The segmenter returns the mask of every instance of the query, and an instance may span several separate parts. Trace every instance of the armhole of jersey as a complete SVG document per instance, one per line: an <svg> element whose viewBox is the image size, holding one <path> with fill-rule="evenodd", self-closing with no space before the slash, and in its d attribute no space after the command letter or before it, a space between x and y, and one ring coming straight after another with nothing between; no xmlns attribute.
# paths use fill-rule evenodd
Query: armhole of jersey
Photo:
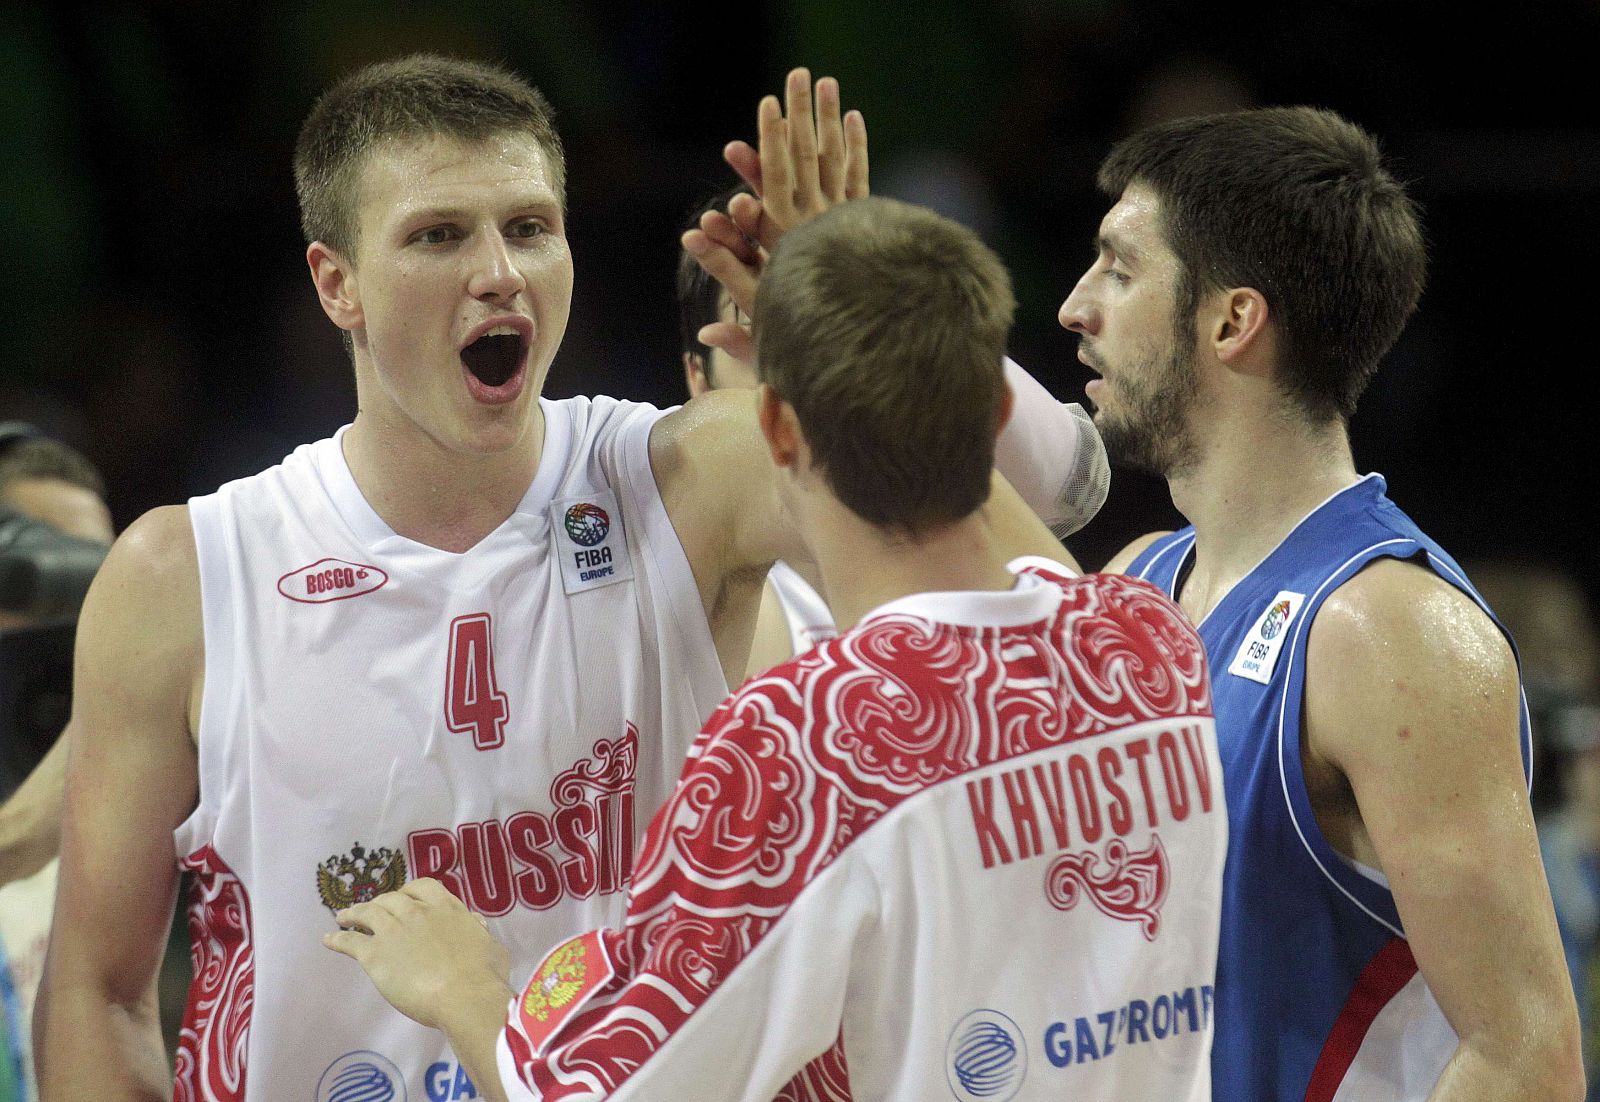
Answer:
<svg viewBox="0 0 1600 1102"><path fill-rule="evenodd" d="M210 495L189 500L191 526L195 540L201 593L204 665L200 725L197 735L198 804L188 817L174 831L174 846L180 861L214 843L216 804L226 772L228 728L226 718L231 708L235 640L231 604L235 597L231 579L228 533L223 502L226 487Z"/></svg>
<svg viewBox="0 0 1600 1102"><path fill-rule="evenodd" d="M1306 653L1311 625L1322 603L1333 591L1378 557L1407 559L1422 551L1421 545L1411 539L1394 539L1375 544L1353 555L1327 577L1308 599L1294 626L1284 658L1289 670L1277 708L1276 731L1280 783L1291 821L1304 848L1325 878L1358 908L1397 937L1405 937L1394 901L1386 884L1375 878L1377 870L1362 871L1355 863L1337 852L1321 833L1312 810L1301 761L1301 744L1306 668Z"/></svg>
<svg viewBox="0 0 1600 1102"><path fill-rule="evenodd" d="M1175 598L1173 582L1176 578L1177 566L1194 542L1194 533L1190 531L1180 531L1154 541L1136 556L1124 572L1128 575L1149 582ZM1158 565L1163 567L1165 574L1161 577L1156 576Z"/></svg>
<svg viewBox="0 0 1600 1102"><path fill-rule="evenodd" d="M693 696L697 715L707 716L729 692L693 571L661 497L650 460L649 443L653 424L668 412L640 405L618 429L616 444L618 487L628 500L627 515L637 521L628 528L640 551L645 567L661 583L651 588L651 599L668 609L687 654L702 656L688 689Z"/></svg>

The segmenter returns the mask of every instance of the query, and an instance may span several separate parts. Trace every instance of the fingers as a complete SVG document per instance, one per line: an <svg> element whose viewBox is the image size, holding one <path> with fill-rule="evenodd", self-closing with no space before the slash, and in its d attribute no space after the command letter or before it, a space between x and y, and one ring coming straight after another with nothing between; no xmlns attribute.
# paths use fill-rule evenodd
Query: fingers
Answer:
<svg viewBox="0 0 1600 1102"><path fill-rule="evenodd" d="M723 150L724 160L758 196L763 193L763 179L760 156L757 150L742 140L728 143Z"/></svg>
<svg viewBox="0 0 1600 1102"><path fill-rule="evenodd" d="M758 146L763 188L757 194L767 203L769 211L785 225L793 224L794 184L787 125L776 97L768 96L763 98L758 108Z"/></svg>
<svg viewBox="0 0 1600 1102"><path fill-rule="evenodd" d="M748 314L752 312L757 279L756 270L743 262L726 246L715 240L703 230L691 230L684 233L681 240L684 249L692 255L705 271L720 283L736 306Z"/></svg>
<svg viewBox="0 0 1600 1102"><path fill-rule="evenodd" d="M752 196L740 195L731 200L729 212L708 211L701 218L701 229L716 243L728 249L744 264L756 265L760 258L757 246L753 238L760 228L761 202Z"/></svg>
<svg viewBox="0 0 1600 1102"><path fill-rule="evenodd" d="M844 123L846 149L844 198L848 200L863 198L869 195L869 167L867 133L864 118L860 111L852 110L845 116Z"/></svg>
<svg viewBox="0 0 1600 1102"><path fill-rule="evenodd" d="M454 904L465 907L438 879L428 877L408 881L400 890L401 893L421 901L444 905Z"/></svg>
<svg viewBox="0 0 1600 1102"><path fill-rule="evenodd" d="M804 68L797 68L788 73L785 92L787 127L793 176L795 203L799 210L815 212L822 207L822 195L819 184L818 147L810 71Z"/></svg>
<svg viewBox="0 0 1600 1102"><path fill-rule="evenodd" d="M753 363L755 350L752 334L748 326L733 322L715 322L702 327L697 334L697 339L708 347L720 349L736 360L748 365Z"/></svg>
<svg viewBox="0 0 1600 1102"><path fill-rule="evenodd" d="M818 182L822 194L829 203L836 203L844 198L846 147L840 109L840 94L838 81L831 77L823 77L816 83L816 95L818 148Z"/></svg>
<svg viewBox="0 0 1600 1102"><path fill-rule="evenodd" d="M350 958L363 965L365 956L371 945L371 939L366 933L359 933L352 930L340 930L324 934L321 940L325 947Z"/></svg>

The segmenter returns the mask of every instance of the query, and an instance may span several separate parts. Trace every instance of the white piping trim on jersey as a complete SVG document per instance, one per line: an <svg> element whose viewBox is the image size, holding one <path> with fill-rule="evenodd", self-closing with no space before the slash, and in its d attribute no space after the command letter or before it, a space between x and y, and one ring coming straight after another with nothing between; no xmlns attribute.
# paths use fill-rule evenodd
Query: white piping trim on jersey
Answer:
<svg viewBox="0 0 1600 1102"><path fill-rule="evenodd" d="M1193 546L1197 534L1191 531L1188 536L1181 540L1177 540L1156 552L1137 577L1141 580L1150 581L1149 574L1164 557L1182 545L1182 554L1187 554L1188 549ZM1170 589L1169 595L1175 599L1176 583ZM1174 584L1176 581L1176 574L1174 574Z"/></svg>
<svg viewBox="0 0 1600 1102"><path fill-rule="evenodd" d="M1287 531L1283 537L1270 549L1223 594L1216 600L1203 618L1195 625L1197 631L1201 630L1220 606L1228 599L1239 584L1252 575L1274 554L1308 521L1336 498L1378 476L1375 472L1359 477L1357 481L1336 491L1309 511ZM1174 600L1178 599L1176 583L1171 596Z"/></svg>
<svg viewBox="0 0 1600 1102"><path fill-rule="evenodd" d="M1286 772L1284 740L1285 722L1290 687L1287 678L1281 701L1277 737L1280 780L1289 816L1306 851L1322 874L1343 894L1362 911L1397 937L1405 938L1403 931L1372 911L1331 874L1312 848L1296 813L1288 788ZM1417 541L1407 538L1396 538L1372 545L1354 554L1331 573L1306 602L1306 608L1314 610L1310 616L1302 619L1291 643L1288 657L1291 671L1300 640L1308 637L1309 627L1322 594L1352 563L1383 548Z"/></svg>

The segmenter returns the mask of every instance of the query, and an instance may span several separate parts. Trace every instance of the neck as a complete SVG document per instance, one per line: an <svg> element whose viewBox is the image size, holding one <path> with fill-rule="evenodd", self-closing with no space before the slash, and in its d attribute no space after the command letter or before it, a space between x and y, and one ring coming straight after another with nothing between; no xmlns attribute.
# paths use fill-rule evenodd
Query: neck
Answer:
<svg viewBox="0 0 1600 1102"><path fill-rule="evenodd" d="M1276 411L1251 410L1229 419L1214 407L1207 410L1201 453L1182 473L1168 478L1173 503L1196 530L1194 568L1184 586L1181 604L1197 621L1284 539L1305 516L1325 500L1359 479L1342 422L1311 426Z"/></svg>
<svg viewBox="0 0 1600 1102"><path fill-rule="evenodd" d="M524 497L536 474L543 447L545 424L542 410L536 403L521 439L504 450L484 454L452 449L419 430L414 424L395 425L362 411L343 438L343 454L362 493L377 514L396 534L426 545L457 553L466 551L504 523Z"/></svg>
<svg viewBox="0 0 1600 1102"><path fill-rule="evenodd" d="M1005 591L1013 587L1016 578L1005 568L1009 558L990 523L987 505L964 519L915 537L885 531L865 522L835 500L814 502L804 510L807 537L818 564L829 605L841 630L852 626L870 611L889 602L915 593L962 591Z"/></svg>

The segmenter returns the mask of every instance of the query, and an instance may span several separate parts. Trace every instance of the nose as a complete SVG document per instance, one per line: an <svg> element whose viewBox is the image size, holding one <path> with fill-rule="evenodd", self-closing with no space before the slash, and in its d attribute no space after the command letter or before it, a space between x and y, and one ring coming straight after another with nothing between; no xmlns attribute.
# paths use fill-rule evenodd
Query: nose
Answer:
<svg viewBox="0 0 1600 1102"><path fill-rule="evenodd" d="M1099 315L1086 288L1088 272L1079 280L1062 304L1058 312L1058 321L1066 329L1080 335L1092 335L1099 329Z"/></svg>
<svg viewBox="0 0 1600 1102"><path fill-rule="evenodd" d="M471 270L469 276L468 292L476 299L501 300L512 298L526 287L526 280L513 258L504 239L498 231L481 233L479 242L471 252Z"/></svg>

